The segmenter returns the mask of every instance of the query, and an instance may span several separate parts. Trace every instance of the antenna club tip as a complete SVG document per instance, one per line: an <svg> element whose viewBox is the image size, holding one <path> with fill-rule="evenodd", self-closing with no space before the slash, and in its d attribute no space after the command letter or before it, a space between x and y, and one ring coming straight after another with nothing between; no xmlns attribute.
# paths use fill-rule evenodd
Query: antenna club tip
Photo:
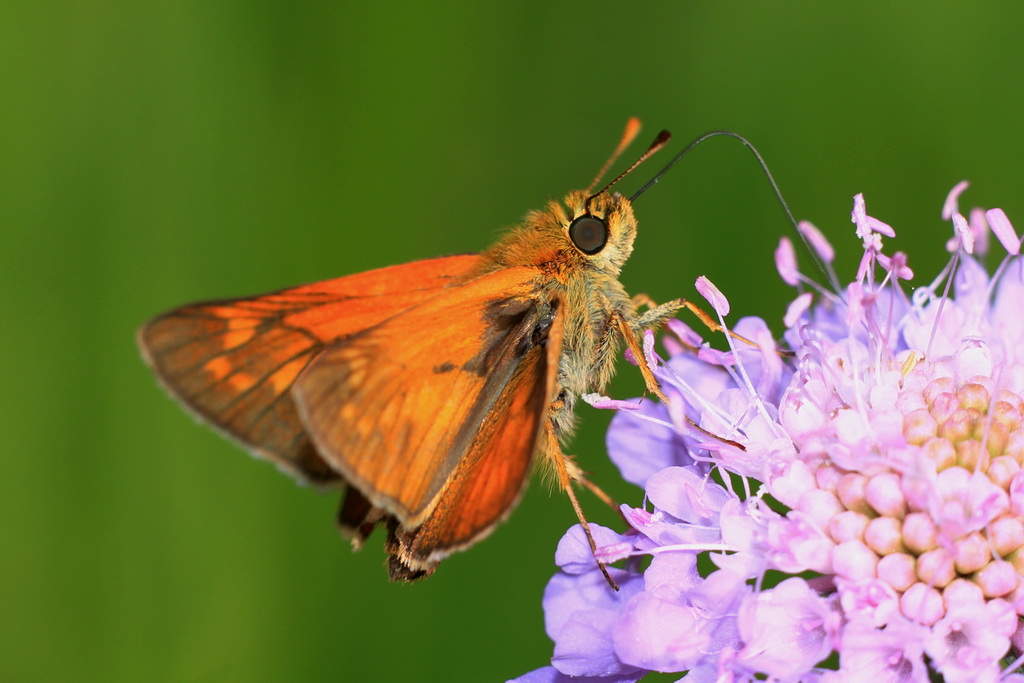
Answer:
<svg viewBox="0 0 1024 683"><path fill-rule="evenodd" d="M667 130L662 130L650 145L647 152L649 155L663 148L671 140L671 133Z"/></svg>

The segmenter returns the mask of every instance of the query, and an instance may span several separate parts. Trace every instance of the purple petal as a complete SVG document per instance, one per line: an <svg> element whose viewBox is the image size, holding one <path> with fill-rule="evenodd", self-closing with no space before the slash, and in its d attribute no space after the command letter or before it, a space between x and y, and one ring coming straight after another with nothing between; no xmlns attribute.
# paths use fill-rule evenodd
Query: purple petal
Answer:
<svg viewBox="0 0 1024 683"><path fill-rule="evenodd" d="M555 564L568 574L580 574L597 569L597 563L585 533L581 525L576 524L567 531L559 542L555 554ZM591 523L590 528L595 541L599 548L605 546L613 546L624 542L628 543L628 539L608 528L600 525Z"/></svg>
<svg viewBox="0 0 1024 683"><path fill-rule="evenodd" d="M628 676L638 672L635 668L624 664L617 659L611 642L611 630L631 597L644 589L642 577L614 568L608 570L621 588L616 592L611 589L600 572L593 571L578 575L572 575L560 572L549 581L544 594L545 627L549 636L555 643L552 665L561 673L572 676Z"/></svg>
<svg viewBox="0 0 1024 683"><path fill-rule="evenodd" d="M531 671L516 678L507 680L506 683L569 683L575 680L563 675L551 666L547 666Z"/></svg>
<svg viewBox="0 0 1024 683"><path fill-rule="evenodd" d="M701 619L695 609L663 600L652 594L644 592L631 599L623 616L612 631L612 640L617 656L622 662L646 669L665 672L683 671L692 667L703 655L702 650L709 644L709 637L700 629Z"/></svg>
<svg viewBox="0 0 1024 683"><path fill-rule="evenodd" d="M870 677L866 680L895 681L902 683L929 683L928 672L923 660L923 641L928 632L926 628L902 618L898 618L883 630L861 621L853 621L844 628L842 636L842 650L840 674L849 677L838 680L855 680L859 677Z"/></svg>
<svg viewBox="0 0 1024 683"><path fill-rule="evenodd" d="M505 683L562 683L563 680L567 683L572 680L560 673L551 666L547 666L532 671L513 679L508 679Z"/></svg>
<svg viewBox="0 0 1024 683"><path fill-rule="evenodd" d="M648 498L653 505L681 520L697 524L710 522L716 519L725 501L733 496L713 480L700 476L692 467L671 467L661 471L649 478L646 489Z"/></svg>
<svg viewBox="0 0 1024 683"><path fill-rule="evenodd" d="M689 593L690 602L696 607L706 612L709 618L717 619L723 622L730 620L734 622L740 606L746 598L754 592L751 584L746 581L748 575L735 572L728 569L721 569L712 573ZM736 558L738 555L712 555L713 558Z"/></svg>
<svg viewBox="0 0 1024 683"><path fill-rule="evenodd" d="M962 259L955 277L954 288L958 305L962 305L970 309L975 308L982 309L988 305L990 295L988 291L990 280L987 269L975 259ZM955 316L950 316L954 319L948 321L941 317L939 323L944 327L943 336L951 351L955 350L959 346L962 335L958 333L958 329L961 324Z"/></svg>
<svg viewBox="0 0 1024 683"><path fill-rule="evenodd" d="M1010 636L1014 633L1017 623L1016 615L1008 604L998 600L987 603L979 599L971 604L955 604L949 607L946 616L933 626L930 634L926 641L926 651L932 658L938 671L945 675L945 680L994 680L989 672L999 672L999 659L1006 654L1010 644Z"/></svg>
<svg viewBox="0 0 1024 683"><path fill-rule="evenodd" d="M633 667L620 661L615 653L610 627L620 617L616 611L593 609L576 611L567 621L556 639L552 661L552 665L560 672L570 676L604 676L619 675L637 670Z"/></svg>
<svg viewBox="0 0 1024 683"><path fill-rule="evenodd" d="M899 597L893 588L885 582L876 578L869 578L858 581L835 580L839 588L840 603L847 618L864 623L869 623L876 627L881 627L899 617Z"/></svg>
<svg viewBox="0 0 1024 683"><path fill-rule="evenodd" d="M688 604L687 593L701 584L703 580L698 571L696 552L666 552L654 556L644 575L645 591L667 601L682 604Z"/></svg>
<svg viewBox="0 0 1024 683"><path fill-rule="evenodd" d="M614 416L606 436L606 443L610 458L619 469L623 479L644 487L650 476L666 467L691 464L692 461L682 436L669 426L670 420L668 409L659 402L647 400L639 403L639 410L619 413ZM665 425L650 421L644 417L662 421Z"/></svg>
<svg viewBox="0 0 1024 683"><path fill-rule="evenodd" d="M530 672L514 679L510 679L505 683L635 683L647 672L638 672L634 674L618 676L586 676L582 677L570 676L563 674L550 665Z"/></svg>
<svg viewBox="0 0 1024 683"><path fill-rule="evenodd" d="M559 634L574 614L582 610L606 610L612 612L620 612L624 607L625 601L643 589L643 577L614 567L609 567L608 571L620 586L620 591L611 590L602 573L596 570L576 575L560 572L554 575L546 587L543 596L543 605L545 613L545 628L548 636L557 641Z"/></svg>
<svg viewBox="0 0 1024 683"><path fill-rule="evenodd" d="M782 679L795 679L826 657L833 648L833 636L838 628L838 616L831 609L828 602L821 598L801 578L790 578L771 589L752 594L741 604L738 621L745 648L740 653L741 660L760 671Z"/></svg>

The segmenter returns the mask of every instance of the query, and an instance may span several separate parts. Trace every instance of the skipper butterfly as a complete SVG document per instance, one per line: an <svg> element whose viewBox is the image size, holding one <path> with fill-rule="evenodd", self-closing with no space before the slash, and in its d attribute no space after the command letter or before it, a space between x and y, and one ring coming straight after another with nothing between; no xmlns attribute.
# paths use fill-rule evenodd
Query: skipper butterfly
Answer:
<svg viewBox="0 0 1024 683"><path fill-rule="evenodd" d="M251 297L190 304L154 318L138 334L143 356L169 392L199 417L258 456L270 460L303 483L344 490L337 521L357 549L378 524L386 527L389 575L394 580L413 580L429 575L442 559L483 539L508 515L520 498L535 458L550 462L589 536L589 529L571 485L577 482L598 491L559 446L573 431L577 397L606 387L623 344L633 351L649 391L664 398L642 352L639 337L688 304L680 299L655 307L643 297L631 298L617 278L632 249L638 226L629 200L608 188L670 139L663 131L636 163L597 193L590 190L639 131L639 122L632 118L617 149L588 190L571 192L562 200L532 213L485 252L423 260Z"/></svg>

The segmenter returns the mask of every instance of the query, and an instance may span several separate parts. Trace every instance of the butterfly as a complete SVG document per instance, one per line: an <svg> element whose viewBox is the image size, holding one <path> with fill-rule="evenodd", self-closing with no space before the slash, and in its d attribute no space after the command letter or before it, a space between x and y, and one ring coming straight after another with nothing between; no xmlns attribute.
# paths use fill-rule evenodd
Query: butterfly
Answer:
<svg viewBox="0 0 1024 683"><path fill-rule="evenodd" d="M630 200L608 189L670 139L664 130L633 165L598 192L591 189L639 131L639 121L631 119L617 148L591 186L533 212L484 252L427 259L245 298L194 303L157 316L138 332L142 354L165 388L203 421L305 484L343 490L337 523L357 549L378 525L386 528L389 578L408 582L431 574L441 560L480 541L504 520L520 499L536 459L550 463L590 538L590 530L573 489L576 482L602 495L561 447L575 427L574 409L580 395L604 390L624 345L632 351L650 392L664 398L641 349L640 337L687 305L682 299L656 306L642 297L630 298L617 277L632 251L638 227Z"/></svg>

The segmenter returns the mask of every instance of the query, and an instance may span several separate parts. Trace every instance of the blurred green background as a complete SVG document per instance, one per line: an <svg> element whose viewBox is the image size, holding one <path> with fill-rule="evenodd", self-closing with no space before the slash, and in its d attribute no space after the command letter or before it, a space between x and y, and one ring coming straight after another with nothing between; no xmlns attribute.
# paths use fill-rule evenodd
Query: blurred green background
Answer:
<svg viewBox="0 0 1024 683"><path fill-rule="evenodd" d="M945 260L940 206L949 187L964 177L974 182L965 203L1002 207L1022 228L1024 6L1005 2L506 2L467 3L203 2L14 2L0 4L0 249L3 452L0 493L5 546L0 568L0 679L72 681L501 680L545 664L552 648L543 631L540 601L560 533L576 520L567 501L536 480L516 514L486 542L445 562L431 580L411 587L387 583L379 539L354 556L332 528L336 499L306 491L193 421L159 390L135 351L133 332L147 317L190 300L244 295L429 256L480 249L531 208L589 182L632 114L647 123L643 142L664 126L676 135L671 151L708 129L729 128L750 137L765 155L796 214L821 226L845 254L840 268L848 276L860 251L848 219L852 194L865 191L870 213L894 225L922 282ZM772 249L789 228L761 173L742 146L718 139L698 150L637 203L641 231L624 282L659 299L693 295L693 279L706 273L731 297L734 316L759 314L777 323L791 294L774 273ZM639 491L621 483L602 452L607 415L583 408L583 432L570 449L618 499L639 504ZM621 187L630 192L670 156L663 153ZM638 390L633 370L612 390L623 398ZM614 522L592 497L583 502L597 521Z"/></svg>

